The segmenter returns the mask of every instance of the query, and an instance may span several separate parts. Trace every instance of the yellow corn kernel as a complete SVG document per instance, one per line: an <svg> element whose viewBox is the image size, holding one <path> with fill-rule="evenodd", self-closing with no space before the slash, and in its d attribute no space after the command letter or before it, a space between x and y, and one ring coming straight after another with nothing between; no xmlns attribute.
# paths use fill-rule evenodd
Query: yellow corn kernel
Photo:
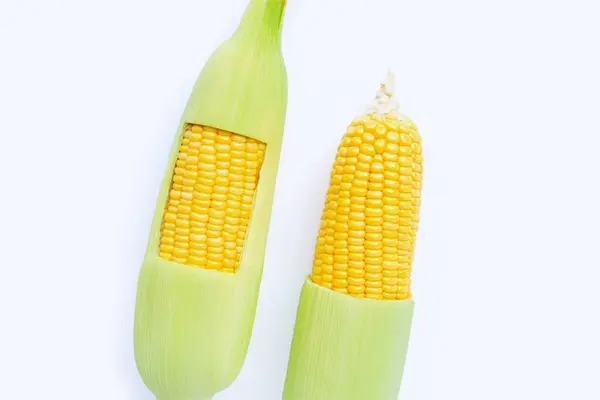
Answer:
<svg viewBox="0 0 600 400"><path fill-rule="evenodd" d="M403 300L411 298L410 277L415 239L417 231L419 218L422 165L420 137L412 122L400 120L394 113L382 115L372 114L357 118L348 129L341 142L331 174L331 179L316 248L311 278L314 283L354 297L384 300Z"/></svg>
<svg viewBox="0 0 600 400"><path fill-rule="evenodd" d="M196 125L188 125L185 130L179 151L161 231L159 256L164 259L195 267L218 270L222 272L236 273L243 249L255 191L266 148L265 144L237 134Z"/></svg>

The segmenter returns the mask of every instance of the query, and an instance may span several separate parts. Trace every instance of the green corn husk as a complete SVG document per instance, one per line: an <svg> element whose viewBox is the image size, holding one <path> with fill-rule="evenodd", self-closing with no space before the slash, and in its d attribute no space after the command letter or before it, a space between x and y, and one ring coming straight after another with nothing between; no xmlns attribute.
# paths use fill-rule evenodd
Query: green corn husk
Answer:
<svg viewBox="0 0 600 400"><path fill-rule="evenodd" d="M414 305L413 300L397 301L386 301L356 298L327 289L312 282L309 277L305 282L301 292L286 378L283 400L397 400L408 348Z"/></svg>
<svg viewBox="0 0 600 400"><path fill-rule="evenodd" d="M252 0L237 31L213 53L197 80L177 132L158 199L146 253L139 279L135 315L134 342L136 363L143 381L159 400L198 400L208 398L229 386L239 373L245 358L252 331L264 259L266 242L282 141L287 103L287 75L280 48L280 34L285 0ZM159 258L160 228L183 132L186 124L197 124L240 134L264 142L266 151L256 192L244 249L237 272L233 274L185 266Z"/></svg>

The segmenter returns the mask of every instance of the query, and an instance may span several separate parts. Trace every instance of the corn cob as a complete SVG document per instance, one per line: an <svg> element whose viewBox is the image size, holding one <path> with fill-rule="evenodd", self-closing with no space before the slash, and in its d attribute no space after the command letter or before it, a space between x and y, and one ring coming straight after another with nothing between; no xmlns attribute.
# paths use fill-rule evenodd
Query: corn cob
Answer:
<svg viewBox="0 0 600 400"><path fill-rule="evenodd" d="M408 118L397 114L398 105L393 99L393 75L389 74L378 93L377 100L367 113L352 122L342 140L333 168L317 241L312 272L303 286L296 322L284 393L284 400L397 400L407 349L413 310L410 277L419 218L422 165L420 136L414 124Z"/></svg>
<svg viewBox="0 0 600 400"><path fill-rule="evenodd" d="M194 87L177 132L158 199L147 248L138 283L134 338L136 363L143 381L159 400L196 400L208 398L230 385L238 374L245 358L254 320L276 177L279 161L287 101L287 76L280 48L280 32L285 0L251 0L236 32L214 52L204 67Z"/></svg>
<svg viewBox="0 0 600 400"><path fill-rule="evenodd" d="M244 246L255 193L266 147L264 143L233 133L195 125L188 125L185 129L175 168L170 192L161 227L159 254L161 258L181 264L232 273L236 272Z"/></svg>

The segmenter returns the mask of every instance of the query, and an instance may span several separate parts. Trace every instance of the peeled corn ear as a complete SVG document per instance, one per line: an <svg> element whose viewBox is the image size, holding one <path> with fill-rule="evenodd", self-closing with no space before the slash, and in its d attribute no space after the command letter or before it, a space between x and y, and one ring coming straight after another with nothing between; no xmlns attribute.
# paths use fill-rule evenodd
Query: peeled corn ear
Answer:
<svg viewBox="0 0 600 400"><path fill-rule="evenodd" d="M390 73L378 94L376 103L362 116L353 121L340 144L332 172L316 247L312 273L302 289L284 392L283 400L397 400L407 349L413 310L410 277L419 218L422 166L420 136L412 121L397 113L398 105L392 99L393 77Z"/></svg>
<svg viewBox="0 0 600 400"><path fill-rule="evenodd" d="M197 80L179 126L159 196L146 253L139 279L136 305L134 338L136 363L142 379L159 400L198 400L210 397L230 385L238 374L244 361L253 326L282 139L287 101L287 76L280 49L280 35L284 0L252 0L235 34L214 52Z"/></svg>

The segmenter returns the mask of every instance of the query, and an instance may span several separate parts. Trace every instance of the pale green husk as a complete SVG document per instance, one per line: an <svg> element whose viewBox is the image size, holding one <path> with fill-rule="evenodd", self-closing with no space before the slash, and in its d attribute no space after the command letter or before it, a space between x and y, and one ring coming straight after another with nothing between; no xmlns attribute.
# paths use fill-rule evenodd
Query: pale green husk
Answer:
<svg viewBox="0 0 600 400"><path fill-rule="evenodd" d="M136 365L146 386L161 400L198 400L207 398L229 386L238 374L244 361L252 330L264 260L266 241L281 147L287 102L287 76L280 48L280 35L284 0L252 0L236 33L211 56L197 80L177 132L158 199L146 254L139 278L136 307L134 340ZM245 247L237 274L230 274L185 266L159 259L158 250L161 224L182 134L187 123L209 126L248 136L266 143L267 147L249 226Z"/></svg>
<svg viewBox="0 0 600 400"><path fill-rule="evenodd" d="M302 289L283 396L283 400L397 400L408 347L414 304L412 300L392 301L355 298L320 286L307 279Z"/></svg>

